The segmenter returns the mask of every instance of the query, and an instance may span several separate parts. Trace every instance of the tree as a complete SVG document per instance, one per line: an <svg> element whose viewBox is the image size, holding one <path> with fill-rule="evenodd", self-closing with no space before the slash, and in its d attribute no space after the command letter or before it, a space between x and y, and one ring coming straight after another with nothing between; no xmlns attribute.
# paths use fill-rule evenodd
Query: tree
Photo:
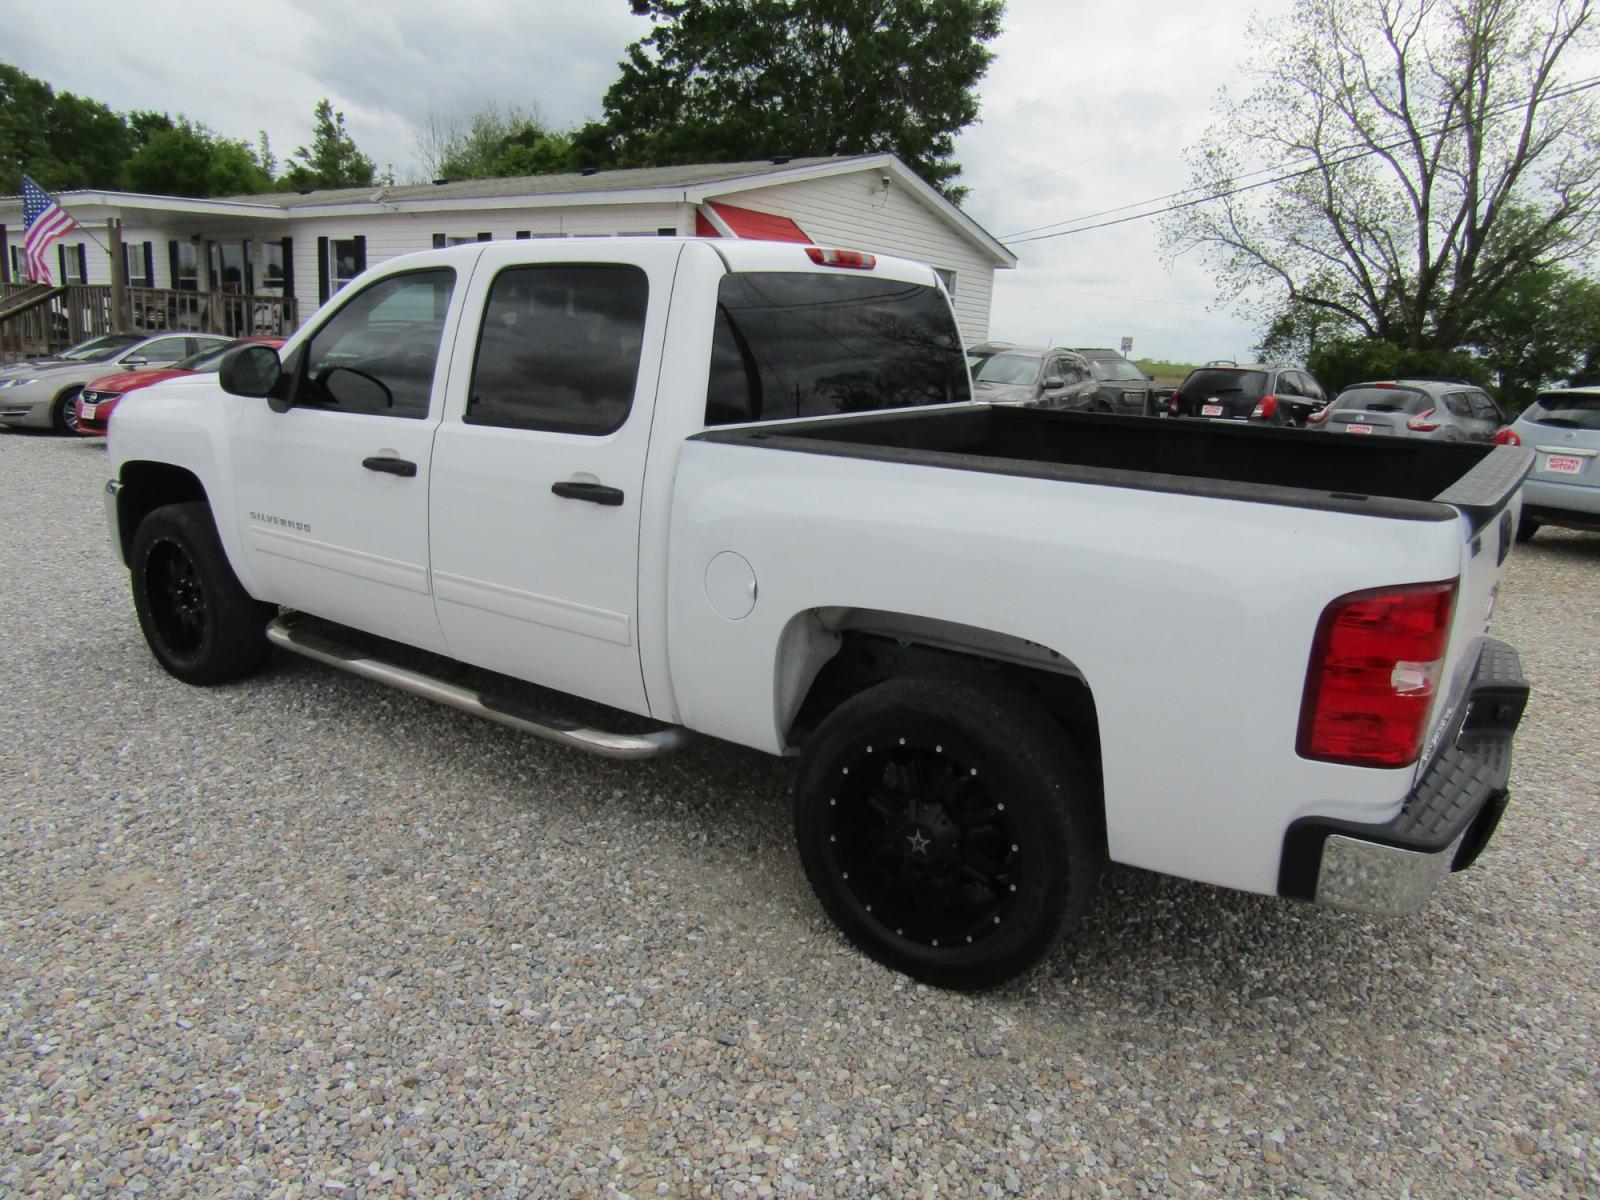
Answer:
<svg viewBox="0 0 1600 1200"><path fill-rule="evenodd" d="M309 148L303 146L296 149L291 157L299 160L290 167L282 181L282 186L297 190L372 186L376 173L373 161L360 152L346 129L344 114L333 109L330 100L325 97L319 101L314 111L312 144Z"/></svg>
<svg viewBox="0 0 1600 1200"><path fill-rule="evenodd" d="M1515 412L1526 406L1541 388L1555 382L1576 380L1593 366L1593 357L1600 346L1600 282L1560 270L1534 269L1521 273L1486 313L1475 334L1475 345L1484 363L1498 377L1502 405Z"/></svg>
<svg viewBox="0 0 1600 1200"><path fill-rule="evenodd" d="M1529 268L1561 267L1585 254L1600 228L1600 128L1591 91L1566 80L1559 69L1593 45L1596 0L1520 5L1513 0L1298 0L1289 18L1252 28L1254 89L1242 100L1224 97L1220 118L1191 153L1192 186L1202 201L1176 211L1163 230L1169 254L1198 249L1217 272L1219 287L1243 313L1293 329L1315 313L1346 338L1371 339L1413 349L1449 349L1472 344L1479 325ZM1265 163L1266 179L1251 178L1258 163Z"/></svg>
<svg viewBox="0 0 1600 1200"><path fill-rule="evenodd" d="M128 159L123 172L123 185L131 191L197 197L261 193L273 190L272 176L260 163L254 150L244 142L220 137L208 128L180 117L169 129L153 128L143 146Z"/></svg>
<svg viewBox="0 0 1600 1200"><path fill-rule="evenodd" d="M416 150L427 179L459 180L550 173L569 169L570 135L550 130L536 105L529 111L512 104L504 113L492 102L471 116L465 128L453 118L430 113L416 141Z"/></svg>
<svg viewBox="0 0 1600 1200"><path fill-rule="evenodd" d="M8 64L0 63L0 194L19 194L24 173L50 191L89 187L115 187L125 158L132 148L129 128L123 119L103 104L64 92L56 93L49 85Z"/></svg>
<svg viewBox="0 0 1600 1200"><path fill-rule="evenodd" d="M964 190L950 185L961 169L953 159L953 135L977 119L976 87L994 56L985 44L999 34L1002 0L631 0L633 12L656 21L650 34L630 47L619 78L606 93L604 119L581 130L574 138L574 159L593 165L643 166L893 151L929 182L957 200Z"/></svg>

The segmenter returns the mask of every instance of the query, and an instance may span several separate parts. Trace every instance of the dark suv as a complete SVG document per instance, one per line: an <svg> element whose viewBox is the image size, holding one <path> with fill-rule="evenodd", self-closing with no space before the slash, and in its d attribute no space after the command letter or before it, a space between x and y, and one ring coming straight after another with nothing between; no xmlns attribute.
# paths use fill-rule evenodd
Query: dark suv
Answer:
<svg viewBox="0 0 1600 1200"><path fill-rule="evenodd" d="M1129 415L1156 415L1152 397L1153 382L1143 369L1116 350L1101 348L1081 348L1076 351L1086 359L1097 385L1094 407L1100 411Z"/></svg>
<svg viewBox="0 0 1600 1200"><path fill-rule="evenodd" d="M1358 383L1343 389L1331 404L1311 418L1311 429L1366 435L1395 436L1450 441L1489 442L1507 421L1496 404L1481 388L1462 382L1412 379Z"/></svg>
<svg viewBox="0 0 1600 1200"><path fill-rule="evenodd" d="M1243 421L1280 426L1305 426L1310 415L1327 404L1326 392L1312 376L1301 368L1280 364L1212 364L1192 371L1167 402L1170 416Z"/></svg>

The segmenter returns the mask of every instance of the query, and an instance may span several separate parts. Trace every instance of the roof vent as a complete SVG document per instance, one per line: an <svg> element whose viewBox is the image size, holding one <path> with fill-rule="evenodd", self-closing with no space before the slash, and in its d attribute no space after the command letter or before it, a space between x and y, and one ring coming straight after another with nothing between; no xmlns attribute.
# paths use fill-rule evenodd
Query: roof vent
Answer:
<svg viewBox="0 0 1600 1200"><path fill-rule="evenodd" d="M431 182L436 186L440 186L448 184L452 182L449 178L436 178Z"/></svg>
<svg viewBox="0 0 1600 1200"><path fill-rule="evenodd" d="M579 174L586 177L594 175L599 173L600 168L596 167L586 167L580 170Z"/></svg>
<svg viewBox="0 0 1600 1200"><path fill-rule="evenodd" d="M780 165L789 163L791 160L791 156L776 156L769 159L773 164Z"/></svg>
<svg viewBox="0 0 1600 1200"><path fill-rule="evenodd" d="M302 195L307 195L312 194L313 189L299 189L297 194Z"/></svg>

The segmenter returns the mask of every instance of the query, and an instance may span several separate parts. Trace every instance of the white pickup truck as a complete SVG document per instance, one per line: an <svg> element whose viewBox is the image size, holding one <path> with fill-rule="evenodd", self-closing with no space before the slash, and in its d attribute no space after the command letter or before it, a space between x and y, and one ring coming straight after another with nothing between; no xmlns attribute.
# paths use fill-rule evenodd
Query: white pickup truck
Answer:
<svg viewBox="0 0 1600 1200"><path fill-rule="evenodd" d="M169 673L199 685L245 676L275 645L578 747L633 758L672 750L694 731L799 760L793 818L804 867L827 911L863 951L922 980L949 987L993 986L1025 969L1086 911L1106 859L1221 885L1363 911L1408 912L1485 846L1506 803L1510 742L1527 696L1515 652L1485 634L1530 458L1525 448L1312 438L1298 432L976 405L949 301L929 267L854 252L775 244L616 239L474 244L394 259L347 286L284 347L243 349L220 373L160 384L119 409L110 428L109 521L147 641ZM553 715L542 688L583 699L588 720Z"/></svg>

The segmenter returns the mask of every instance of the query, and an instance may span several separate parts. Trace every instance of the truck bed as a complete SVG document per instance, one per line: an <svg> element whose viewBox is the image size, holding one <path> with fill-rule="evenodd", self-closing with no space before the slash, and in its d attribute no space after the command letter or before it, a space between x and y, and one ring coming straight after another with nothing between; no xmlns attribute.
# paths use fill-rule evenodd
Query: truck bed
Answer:
<svg viewBox="0 0 1600 1200"><path fill-rule="evenodd" d="M1303 431L1186 420L1160 420L1010 407L964 406L908 410L707 432L698 439L808 452L1233 499L1423 521L1453 520L1460 512L1477 528L1504 508L1526 474L1532 458L1526 448L1401 439L1357 438Z"/></svg>

